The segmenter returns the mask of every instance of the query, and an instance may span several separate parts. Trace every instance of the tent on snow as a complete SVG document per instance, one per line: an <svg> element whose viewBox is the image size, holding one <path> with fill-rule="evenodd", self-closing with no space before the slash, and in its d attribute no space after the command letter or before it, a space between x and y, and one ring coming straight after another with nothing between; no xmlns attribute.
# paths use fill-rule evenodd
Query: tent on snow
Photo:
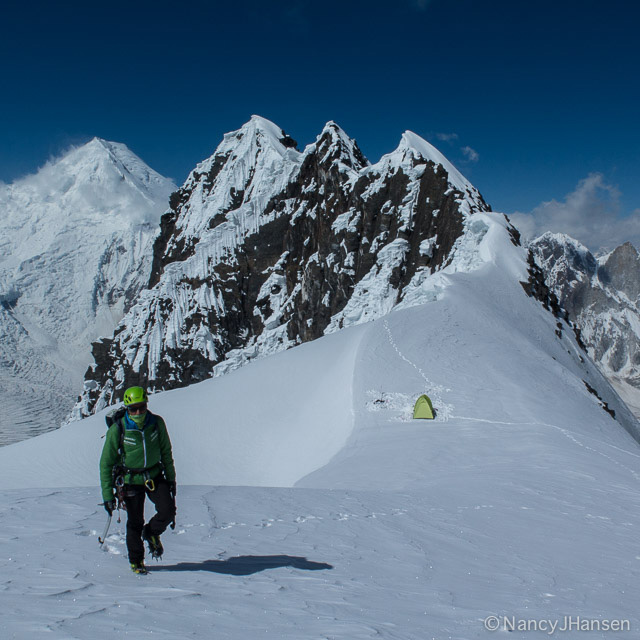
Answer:
<svg viewBox="0 0 640 640"><path fill-rule="evenodd" d="M414 408L413 419L434 419L434 412L432 404L430 398L426 395L422 394L417 400Z"/></svg>

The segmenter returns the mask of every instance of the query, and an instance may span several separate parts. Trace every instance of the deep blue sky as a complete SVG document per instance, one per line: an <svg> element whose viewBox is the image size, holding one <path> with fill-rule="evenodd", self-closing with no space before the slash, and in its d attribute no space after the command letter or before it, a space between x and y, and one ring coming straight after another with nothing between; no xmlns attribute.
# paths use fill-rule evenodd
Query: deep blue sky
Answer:
<svg viewBox="0 0 640 640"><path fill-rule="evenodd" d="M34 170L52 156L96 136L124 143L159 172L181 183L196 163L212 154L224 132L239 128L254 113L273 120L303 145L313 141L327 120L337 120L372 162L396 147L403 130L410 129L436 144L476 186L495 210L528 212L552 198L562 206L568 193L587 189L581 181L600 173L588 197L603 205L604 216L628 215L640 207L640 85L638 35L640 8L636 2L473 0L307 1L166 2L162 0L98 3L76 2L4 2L0 31L0 67L3 88L0 103L0 180L7 182ZM444 141L441 134L456 134L457 138Z"/></svg>

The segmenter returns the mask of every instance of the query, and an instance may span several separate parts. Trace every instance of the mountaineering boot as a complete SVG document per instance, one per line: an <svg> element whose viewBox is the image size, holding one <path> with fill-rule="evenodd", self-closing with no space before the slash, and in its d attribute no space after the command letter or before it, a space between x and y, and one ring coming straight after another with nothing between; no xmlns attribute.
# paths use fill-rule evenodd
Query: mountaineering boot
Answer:
<svg viewBox="0 0 640 640"><path fill-rule="evenodd" d="M141 562L131 562L130 565L132 572L142 575L149 573L145 566L143 561L139 561Z"/></svg>
<svg viewBox="0 0 640 640"><path fill-rule="evenodd" d="M163 554L163 547L159 535L155 535L150 533L148 524L143 527L143 538L148 544L151 555L154 559L160 559Z"/></svg>

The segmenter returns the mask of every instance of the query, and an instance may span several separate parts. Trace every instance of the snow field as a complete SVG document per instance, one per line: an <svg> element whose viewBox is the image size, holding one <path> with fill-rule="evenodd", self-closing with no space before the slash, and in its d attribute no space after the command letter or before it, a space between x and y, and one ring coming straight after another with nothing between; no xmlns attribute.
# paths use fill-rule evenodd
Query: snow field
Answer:
<svg viewBox="0 0 640 640"><path fill-rule="evenodd" d="M601 483L607 477L606 465L584 466L567 474L554 469L554 459L519 476L514 463L495 468L488 482L472 461L423 490L397 492L187 486L180 489L177 531L164 534L165 560L150 564L151 576L137 577L127 571L124 524L113 523L106 551L98 551L96 522L101 530L105 513L96 504L93 490L2 492L3 600L0 622L10 638L37 638L188 637L253 638L268 635L284 638L385 638L394 639L445 638L466 639L488 637L482 622L488 615L513 615L529 619L558 619L565 615L627 619L638 629L637 607L640 561L637 551L638 493L623 473L618 474L616 500ZM543 473L547 482L536 488L530 481L539 481ZM575 492L576 479L585 489Z"/></svg>

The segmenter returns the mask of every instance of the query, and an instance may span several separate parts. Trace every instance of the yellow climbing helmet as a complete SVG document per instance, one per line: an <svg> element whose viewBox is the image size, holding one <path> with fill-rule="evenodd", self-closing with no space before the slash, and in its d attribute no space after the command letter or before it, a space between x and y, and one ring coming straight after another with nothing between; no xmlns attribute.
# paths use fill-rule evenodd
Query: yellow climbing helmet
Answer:
<svg viewBox="0 0 640 640"><path fill-rule="evenodd" d="M146 392L143 387L135 386L127 389L124 394L124 405L127 406L135 404L144 403L148 403L148 397Z"/></svg>

